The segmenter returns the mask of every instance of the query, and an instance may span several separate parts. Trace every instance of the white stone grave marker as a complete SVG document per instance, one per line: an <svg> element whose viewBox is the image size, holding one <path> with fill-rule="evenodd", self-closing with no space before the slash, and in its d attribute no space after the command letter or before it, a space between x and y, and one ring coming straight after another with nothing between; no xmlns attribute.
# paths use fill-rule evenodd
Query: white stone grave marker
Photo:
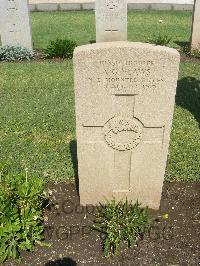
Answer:
<svg viewBox="0 0 200 266"><path fill-rule="evenodd" d="M194 3L193 19L192 30L191 47L192 49L196 49L200 51L200 0L196 0Z"/></svg>
<svg viewBox="0 0 200 266"><path fill-rule="evenodd" d="M0 31L1 41L2 45L19 45L27 48L32 49L32 42L30 24L29 17L29 13L27 0L1 0L0 3Z"/></svg>
<svg viewBox="0 0 200 266"><path fill-rule="evenodd" d="M127 0L97 0L95 1L96 23L96 42L122 41L126 41L127 39Z"/></svg>
<svg viewBox="0 0 200 266"><path fill-rule="evenodd" d="M110 42L81 46L75 49L74 58L75 88L77 146L78 156L80 199L81 204L98 204L106 199L110 200L114 195L118 200L126 197L130 200L136 201L155 209L159 208L160 201L166 165L174 106L180 56L175 49L147 44L123 42Z"/></svg>

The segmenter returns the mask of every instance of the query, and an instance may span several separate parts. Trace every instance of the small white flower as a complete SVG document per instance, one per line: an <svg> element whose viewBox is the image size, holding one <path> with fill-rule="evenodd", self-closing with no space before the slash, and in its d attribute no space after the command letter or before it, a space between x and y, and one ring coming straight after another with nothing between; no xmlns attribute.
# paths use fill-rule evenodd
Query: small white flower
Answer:
<svg viewBox="0 0 200 266"><path fill-rule="evenodd" d="M56 204L55 207L55 209L59 209L59 204Z"/></svg>
<svg viewBox="0 0 200 266"><path fill-rule="evenodd" d="M163 23L163 19L162 21L160 18L159 23Z"/></svg>

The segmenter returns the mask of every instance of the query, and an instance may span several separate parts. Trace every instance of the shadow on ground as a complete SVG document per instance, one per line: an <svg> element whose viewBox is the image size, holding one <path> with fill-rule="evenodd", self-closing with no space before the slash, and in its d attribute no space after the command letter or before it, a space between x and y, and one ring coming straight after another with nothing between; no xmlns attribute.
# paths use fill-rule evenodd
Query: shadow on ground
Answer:
<svg viewBox="0 0 200 266"><path fill-rule="evenodd" d="M61 259L56 260L52 261L49 261L49 262L44 265L46 266L75 266L77 265L75 261L70 258L63 258Z"/></svg>
<svg viewBox="0 0 200 266"><path fill-rule="evenodd" d="M72 140L70 143L70 150L71 156L73 167L75 180L76 190L79 191L79 186L78 171L78 166L77 151L77 142L76 140Z"/></svg>
<svg viewBox="0 0 200 266"><path fill-rule="evenodd" d="M186 41L174 41L174 43L178 45L182 48L189 47L190 46L190 42Z"/></svg>
<svg viewBox="0 0 200 266"><path fill-rule="evenodd" d="M187 110L191 112L199 124L200 126L200 80L197 79L193 77L185 77L178 81L177 87L176 100L176 104Z"/></svg>

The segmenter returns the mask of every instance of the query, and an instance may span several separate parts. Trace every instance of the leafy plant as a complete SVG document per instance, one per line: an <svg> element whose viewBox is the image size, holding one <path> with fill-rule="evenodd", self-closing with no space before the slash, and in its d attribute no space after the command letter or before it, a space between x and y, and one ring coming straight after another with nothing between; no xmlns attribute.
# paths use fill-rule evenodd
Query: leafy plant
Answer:
<svg viewBox="0 0 200 266"><path fill-rule="evenodd" d="M121 201L117 202L113 199L105 205L100 205L97 209L97 213L94 228L104 234L106 235L103 241L103 248L105 256L116 255L118 254L120 244L124 242L128 244L129 247L134 244L136 244L138 239L141 235L145 233L151 223L151 221L148 215L148 211L147 207L143 209L141 208L139 203L137 201L134 205L126 199L126 202Z"/></svg>
<svg viewBox="0 0 200 266"><path fill-rule="evenodd" d="M51 41L50 43L44 51L45 55L45 57L50 58L58 57L63 58L72 58L74 49L77 45L75 41L70 40L66 39L56 39L56 41Z"/></svg>
<svg viewBox="0 0 200 266"><path fill-rule="evenodd" d="M151 39L149 37L148 42L156 45L167 46L171 40L171 38L166 35L163 35L159 33L158 35L154 35Z"/></svg>
<svg viewBox="0 0 200 266"><path fill-rule="evenodd" d="M34 58L35 54L35 52L34 51L29 49L25 47L19 46L15 46L8 45L0 47L0 61L21 61L27 59L25 60L30 60Z"/></svg>
<svg viewBox="0 0 200 266"><path fill-rule="evenodd" d="M43 213L42 209L44 201L47 197L47 193L45 191L45 181L37 176L28 177L27 174L19 174L15 176L12 176L8 174L4 174L0 176L0 262L4 262L7 258L20 259L20 252L23 250L33 250L35 243L42 245L44 227L43 226Z"/></svg>

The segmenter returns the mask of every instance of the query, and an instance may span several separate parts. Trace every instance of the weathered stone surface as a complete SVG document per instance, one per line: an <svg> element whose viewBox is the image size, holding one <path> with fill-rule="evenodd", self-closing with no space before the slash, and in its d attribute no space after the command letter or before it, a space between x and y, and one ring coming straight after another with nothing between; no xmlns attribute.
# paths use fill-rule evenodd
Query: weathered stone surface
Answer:
<svg viewBox="0 0 200 266"><path fill-rule="evenodd" d="M76 49L74 55L75 88L76 104L76 120L79 178L80 198L81 204L97 204L105 199L111 199L113 195L118 199L127 197L134 201L138 200L143 204L155 209L159 207L166 164L173 113L179 63L179 55L176 50L164 47L147 44L123 42L110 42L81 46Z"/></svg>
<svg viewBox="0 0 200 266"><path fill-rule="evenodd" d="M0 32L2 45L18 45L26 47L32 49L32 42L30 26L29 17L29 13L27 0L1 0L0 3Z"/></svg>
<svg viewBox="0 0 200 266"><path fill-rule="evenodd" d="M196 49L200 50L200 0L196 0L194 4L193 17L192 32L191 45L192 49Z"/></svg>
<svg viewBox="0 0 200 266"><path fill-rule="evenodd" d="M99 0L95 2L96 26L96 42L100 42L121 41L126 41L127 39L127 0Z"/></svg>

